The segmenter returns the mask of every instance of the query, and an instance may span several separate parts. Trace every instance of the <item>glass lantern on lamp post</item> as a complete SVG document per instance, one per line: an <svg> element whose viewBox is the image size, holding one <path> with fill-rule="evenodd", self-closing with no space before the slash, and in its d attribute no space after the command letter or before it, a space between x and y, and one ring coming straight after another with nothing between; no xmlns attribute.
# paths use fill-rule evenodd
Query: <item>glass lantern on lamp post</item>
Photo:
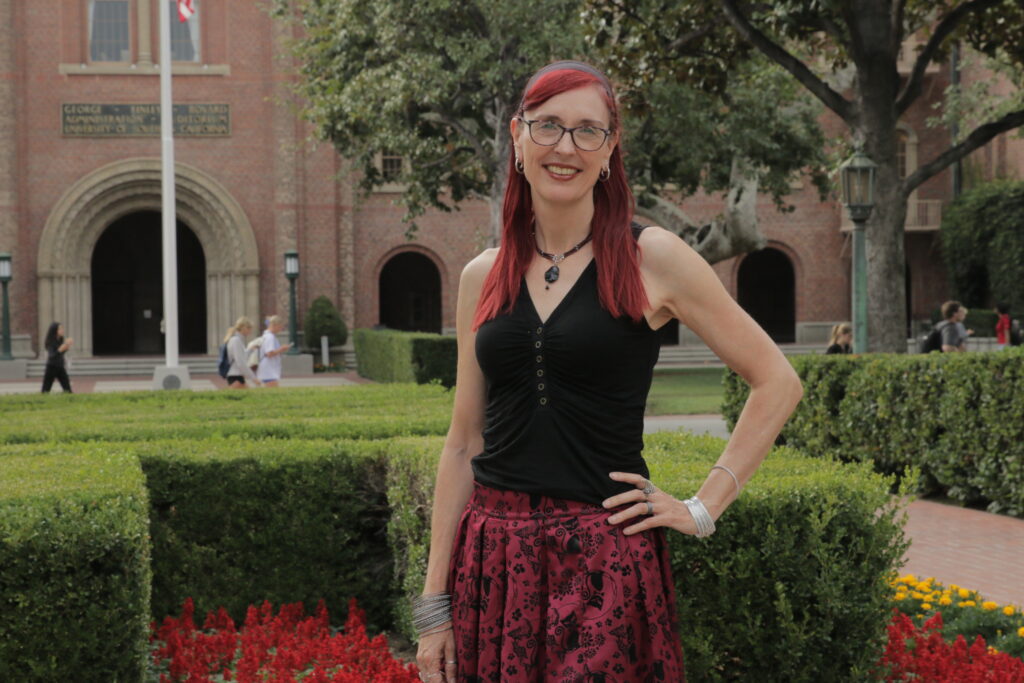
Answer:
<svg viewBox="0 0 1024 683"><path fill-rule="evenodd" d="M859 149L840 167L842 184L842 199L854 224L853 237L852 294L852 320L854 332L853 349L855 353L867 352L867 295L866 250L864 225L870 216L874 207L875 176L877 165Z"/></svg>
<svg viewBox="0 0 1024 683"><path fill-rule="evenodd" d="M299 351L297 341L297 313L296 290L296 281L299 275L299 256L296 250L289 250L284 253L285 269L285 275L289 281L290 289L290 311L289 316L290 338L291 348L288 350L287 355L298 355Z"/></svg>
<svg viewBox="0 0 1024 683"><path fill-rule="evenodd" d="M0 253L0 286L2 286L2 322L0 322L0 333L3 337L2 346L0 349L0 360L13 360L11 345L10 310L8 295L8 284L12 278L12 256L8 253Z"/></svg>

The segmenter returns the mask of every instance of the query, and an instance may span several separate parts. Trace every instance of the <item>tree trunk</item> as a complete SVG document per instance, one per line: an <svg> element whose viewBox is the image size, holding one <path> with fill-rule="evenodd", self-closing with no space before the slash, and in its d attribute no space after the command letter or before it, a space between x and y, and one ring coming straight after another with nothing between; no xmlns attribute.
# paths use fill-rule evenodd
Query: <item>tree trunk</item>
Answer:
<svg viewBox="0 0 1024 683"><path fill-rule="evenodd" d="M861 39L856 51L857 83L855 90L858 111L853 129L854 141L863 144L864 151L877 165L875 188L875 207L866 225L867 293L867 331L869 351L905 353L907 348L904 228L906 200L902 193L897 160L897 115L895 105L900 83L887 3L874 0L856 6L854 28Z"/></svg>
<svg viewBox="0 0 1024 683"><path fill-rule="evenodd" d="M488 246L495 247L499 246L503 227L503 217L502 213L505 189L508 174L507 157L512 143L509 128L510 113L508 107L498 106L495 110L486 112L485 119L494 132L491 160L492 168L492 181L488 197L490 218L490 242Z"/></svg>
<svg viewBox="0 0 1024 683"><path fill-rule="evenodd" d="M737 158L732 161L730 183L724 212L707 224L699 225L674 203L656 195L645 194L640 197L641 211L662 227L677 234L711 264L739 255L764 248L767 241L759 230L756 212L756 205L758 182L757 177L743 160Z"/></svg>

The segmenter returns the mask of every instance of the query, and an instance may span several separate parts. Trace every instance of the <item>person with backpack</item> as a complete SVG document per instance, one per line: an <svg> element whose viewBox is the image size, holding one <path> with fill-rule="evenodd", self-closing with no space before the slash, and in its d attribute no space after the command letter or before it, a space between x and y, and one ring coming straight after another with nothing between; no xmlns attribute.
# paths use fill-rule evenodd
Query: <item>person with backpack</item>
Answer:
<svg viewBox="0 0 1024 683"><path fill-rule="evenodd" d="M967 310L959 301L952 300L944 303L941 309L944 320L941 324L941 351L945 353L952 352L965 352L967 339L970 333L966 329L963 323Z"/></svg>
<svg viewBox="0 0 1024 683"><path fill-rule="evenodd" d="M243 315L227 330L221 352L221 359L219 365L219 372L224 376L228 383L228 387L234 389L247 389L247 381L253 382L256 386L260 386L261 382L249 366L247 360L245 338L254 329L251 321ZM227 364L227 371L223 369Z"/></svg>

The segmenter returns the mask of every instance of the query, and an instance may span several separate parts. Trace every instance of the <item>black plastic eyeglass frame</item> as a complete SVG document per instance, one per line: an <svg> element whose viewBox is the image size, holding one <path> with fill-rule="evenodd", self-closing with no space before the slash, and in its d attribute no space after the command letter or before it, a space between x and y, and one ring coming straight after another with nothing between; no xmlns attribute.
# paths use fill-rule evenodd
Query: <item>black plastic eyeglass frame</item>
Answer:
<svg viewBox="0 0 1024 683"><path fill-rule="evenodd" d="M536 144L543 146L555 146L559 143L566 133L569 133L572 141L575 146L582 151L595 151L599 149L604 145L611 133L611 130L592 125L584 125L568 128L553 121L545 120L528 120L520 116L517 118L528 126L531 140ZM551 143L541 143L534 138L532 129L532 125L539 122L552 124L561 128L561 133L555 141ZM575 139L575 131L581 128L590 128L604 132L604 138L594 149L588 149L579 145Z"/></svg>

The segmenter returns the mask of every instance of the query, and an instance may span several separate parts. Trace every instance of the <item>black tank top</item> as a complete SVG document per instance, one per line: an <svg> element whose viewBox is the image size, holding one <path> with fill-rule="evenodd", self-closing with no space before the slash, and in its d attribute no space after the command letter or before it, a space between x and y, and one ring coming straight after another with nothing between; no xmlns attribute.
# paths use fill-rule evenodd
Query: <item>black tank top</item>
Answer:
<svg viewBox="0 0 1024 683"><path fill-rule="evenodd" d="M659 348L658 336L642 317L638 324L627 317L615 318L599 304L596 263L592 260L543 324L533 305L524 277L512 311L489 320L478 328L475 351L486 382L486 416L483 452L471 460L476 481L497 488L600 504L605 499L632 486L611 480L607 474L613 470L649 475L641 453L643 446L643 416ZM632 225L635 238L643 228Z"/></svg>

